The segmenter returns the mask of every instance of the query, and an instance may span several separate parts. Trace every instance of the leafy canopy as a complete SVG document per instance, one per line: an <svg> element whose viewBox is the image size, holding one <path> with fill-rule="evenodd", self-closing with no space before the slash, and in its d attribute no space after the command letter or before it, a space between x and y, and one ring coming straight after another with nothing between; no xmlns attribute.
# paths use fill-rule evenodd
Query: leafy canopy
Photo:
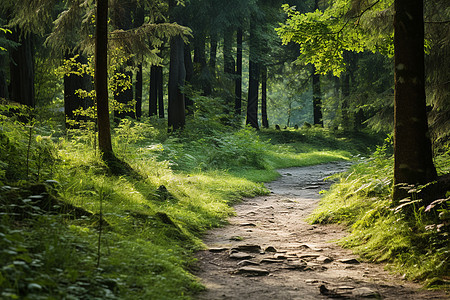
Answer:
<svg viewBox="0 0 450 300"><path fill-rule="evenodd" d="M381 22L386 18L391 18L392 0L364 1L338 0L323 11L319 10L303 14L287 4L281 5L288 19L280 27L275 29L285 45L291 42L300 44L300 55L298 59L306 64L315 64L317 74L325 74L331 72L337 77L345 70L344 51L360 52L367 50L392 55L393 51L393 39L392 28L385 26L393 22Z"/></svg>

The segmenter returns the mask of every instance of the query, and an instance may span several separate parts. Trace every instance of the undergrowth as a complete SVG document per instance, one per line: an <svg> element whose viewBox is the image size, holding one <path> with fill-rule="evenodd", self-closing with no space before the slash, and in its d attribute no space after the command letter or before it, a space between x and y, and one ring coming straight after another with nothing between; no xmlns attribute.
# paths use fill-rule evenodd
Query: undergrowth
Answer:
<svg viewBox="0 0 450 300"><path fill-rule="evenodd" d="M392 141L389 137L369 159L355 165L346 173L333 176L333 179L338 181L324 196L319 207L309 219L314 223L343 223L349 225L351 234L342 240L341 244L352 249L364 258L373 262L390 262L389 267L410 279L425 281L428 287L440 286L448 289L448 270L450 248L448 242L450 216L449 212L450 192L447 192L446 198L437 200L425 207L421 200L414 197L416 189L411 189L411 199L397 206L393 206L391 201L392 183L393 173ZM450 163L449 151L435 159L439 174L447 174Z"/></svg>
<svg viewBox="0 0 450 300"><path fill-rule="evenodd" d="M149 119L138 122L124 119L114 130L113 142L115 154L133 170L120 176L113 174L100 158L95 146L95 134L86 130L71 130L67 136L56 126L38 119L16 107L3 106L1 115L0 153L0 294L2 299L188 299L202 287L190 271L194 262L192 253L204 247L200 237L208 229L222 225L233 212L231 205L243 198L268 193L261 182L276 178L275 168L311 164L350 158L350 152L311 146L311 153L297 153L293 145L268 142L270 137L276 137L278 133L259 134L251 128L236 129L222 124L219 117L212 116L207 120L190 119L184 131L168 135L164 123L156 119Z"/></svg>

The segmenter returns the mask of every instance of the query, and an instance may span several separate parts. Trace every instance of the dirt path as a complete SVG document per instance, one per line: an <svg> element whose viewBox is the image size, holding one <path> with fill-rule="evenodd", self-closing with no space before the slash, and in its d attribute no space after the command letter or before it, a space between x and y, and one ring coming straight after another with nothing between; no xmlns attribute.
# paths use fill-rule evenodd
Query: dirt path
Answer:
<svg viewBox="0 0 450 300"><path fill-rule="evenodd" d="M198 299L216 300L221 299L269 300L288 299L326 299L339 297L345 299L379 298L388 299L449 299L444 293L419 290L420 286L406 281L383 270L383 266L359 262L357 256L331 242L347 235L343 227L336 225L310 225L304 220L318 204L319 192L329 186L322 181L325 177L348 168L348 163L341 162L307 167L278 170L283 177L278 180L265 185L272 191L271 195L248 199L235 206L236 216L231 218L227 226L210 231L203 240L210 249L198 252L198 270L196 274L207 288L199 295Z"/></svg>

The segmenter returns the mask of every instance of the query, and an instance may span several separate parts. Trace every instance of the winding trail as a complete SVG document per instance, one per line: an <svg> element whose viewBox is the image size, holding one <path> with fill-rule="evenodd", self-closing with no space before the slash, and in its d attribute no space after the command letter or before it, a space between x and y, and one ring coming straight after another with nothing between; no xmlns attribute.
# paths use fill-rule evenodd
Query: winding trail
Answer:
<svg viewBox="0 0 450 300"><path fill-rule="evenodd" d="M318 204L320 191L328 188L330 183L325 183L323 179L335 173L344 171L350 165L346 162L339 162L306 167L279 170L281 178L266 185L271 191L271 195L248 199L235 206L236 216L229 219L229 225L210 231L203 240L210 249L197 252L198 261L196 274L207 289L198 295L198 299L207 300L229 299L262 300L268 299L273 300L328 299L334 298L351 299L379 298L384 299L449 299L445 293L421 290L419 285L406 281L383 270L383 265L360 262L349 250L339 247L334 241L343 237L347 234L344 227L335 224L325 225L310 225L304 220Z"/></svg>

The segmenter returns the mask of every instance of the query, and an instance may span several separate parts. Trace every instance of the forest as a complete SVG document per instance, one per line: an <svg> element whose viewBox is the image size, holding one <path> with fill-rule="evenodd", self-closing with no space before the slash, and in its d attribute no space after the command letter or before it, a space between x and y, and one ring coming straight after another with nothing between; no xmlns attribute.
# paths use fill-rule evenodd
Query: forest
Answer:
<svg viewBox="0 0 450 300"><path fill-rule="evenodd" d="M351 249L362 262L385 265L390 272L426 288L449 292L450 173L450 3L446 0L159 0L1 0L0 11L0 299L196 299L205 287L196 275L197 252L207 249L202 237L211 229L226 226L234 211L233 206L249 198L272 194L265 184L280 177L279 169L319 165L331 162L349 162L348 170L326 178L333 183L328 191L320 191L321 202L308 217L309 225L342 224L348 235L336 241L341 247Z"/></svg>

